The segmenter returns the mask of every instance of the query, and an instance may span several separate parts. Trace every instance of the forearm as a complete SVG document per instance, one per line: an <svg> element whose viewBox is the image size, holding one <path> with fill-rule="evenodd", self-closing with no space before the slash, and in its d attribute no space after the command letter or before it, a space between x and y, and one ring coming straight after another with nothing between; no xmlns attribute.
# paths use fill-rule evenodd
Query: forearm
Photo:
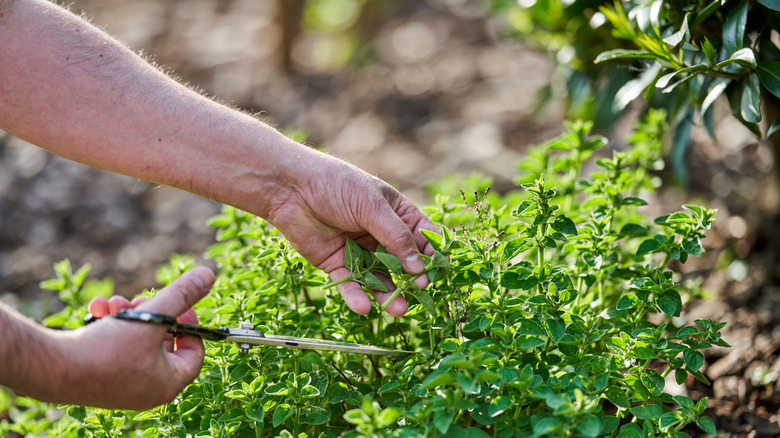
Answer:
<svg viewBox="0 0 780 438"><path fill-rule="evenodd" d="M310 153L272 128L252 117L209 100L166 76L119 43L81 19L47 2L40 0L0 1L5 7L0 23L0 128L60 155L88 164L186 190L249 210L264 217L271 206L256 204L260 199L271 200L280 188L279 170L292 166L297 155Z"/></svg>

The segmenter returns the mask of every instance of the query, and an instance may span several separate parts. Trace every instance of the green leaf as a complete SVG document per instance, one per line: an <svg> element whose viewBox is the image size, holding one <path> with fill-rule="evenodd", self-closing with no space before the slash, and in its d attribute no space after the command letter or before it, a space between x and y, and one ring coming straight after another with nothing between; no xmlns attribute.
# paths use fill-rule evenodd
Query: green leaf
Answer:
<svg viewBox="0 0 780 438"><path fill-rule="evenodd" d="M239 408L232 408L226 412L219 417L218 421L225 423L235 421L242 421L244 418L244 411Z"/></svg>
<svg viewBox="0 0 780 438"><path fill-rule="evenodd" d="M647 369L640 377L640 380L652 395L656 396L660 396L663 392L665 384L664 378L656 371L651 369Z"/></svg>
<svg viewBox="0 0 780 438"><path fill-rule="evenodd" d="M745 33L748 9L748 4L746 0L741 0L738 5L732 8L726 18L722 31L723 45L730 55L743 47L743 40Z"/></svg>
<svg viewBox="0 0 780 438"><path fill-rule="evenodd" d="M696 423L703 431L711 435L715 435L717 433L717 429L714 423L711 418L704 416L697 418Z"/></svg>
<svg viewBox="0 0 780 438"><path fill-rule="evenodd" d="M532 427L535 434L540 436L546 434L550 433L558 429L561 425L561 420L556 417L548 416L534 422L532 419Z"/></svg>
<svg viewBox="0 0 780 438"><path fill-rule="evenodd" d="M766 137L770 137L780 129L780 116L778 116L772 124L767 131L766 136Z"/></svg>
<svg viewBox="0 0 780 438"><path fill-rule="evenodd" d="M616 306L616 310L623 310L633 308L641 302L635 294L630 293L623 296L619 301Z"/></svg>
<svg viewBox="0 0 780 438"><path fill-rule="evenodd" d="M577 423L576 430L586 437L596 437L600 435L603 427L602 417L599 415L586 415L588 416L581 417L579 422Z"/></svg>
<svg viewBox="0 0 780 438"><path fill-rule="evenodd" d="M741 94L740 107L741 115L744 120L749 123L758 123L761 119L761 113L760 109L761 97L760 81L757 75L751 75L743 81L742 96Z"/></svg>
<svg viewBox="0 0 780 438"><path fill-rule="evenodd" d="M246 417L257 422L262 423L264 418L264 408L261 402L257 401L249 405L245 411Z"/></svg>
<svg viewBox="0 0 780 438"><path fill-rule="evenodd" d="M424 229L420 229L421 232L431 244L435 250L441 250L441 248L444 243L442 235L436 232Z"/></svg>
<svg viewBox="0 0 780 438"><path fill-rule="evenodd" d="M637 257L641 257L647 254L653 253L658 249L660 245L658 241L652 238L650 238L643 241L640 245L635 255Z"/></svg>
<svg viewBox="0 0 780 438"><path fill-rule="evenodd" d="M615 59L628 58L659 58L659 56L650 52L643 50L619 49L615 49L600 53L593 62L597 64L606 61Z"/></svg>
<svg viewBox="0 0 780 438"><path fill-rule="evenodd" d="M282 403L277 406L274 412L272 420L273 427L277 427L282 424L294 414L295 410L292 406L286 403Z"/></svg>
<svg viewBox="0 0 780 438"><path fill-rule="evenodd" d="M378 394L381 394L385 392L391 391L401 386L403 384L399 381L395 380L387 383L381 386L377 391Z"/></svg>
<svg viewBox="0 0 780 438"><path fill-rule="evenodd" d="M646 70L636 78L629 81L620 88L616 94L613 101L612 108L613 112L619 112L623 110L633 101L641 95L644 90L654 82L662 67L659 62L654 62L652 66Z"/></svg>
<svg viewBox="0 0 780 438"><path fill-rule="evenodd" d="M702 114L706 113L709 108L714 102L723 92L731 82L731 79L723 78L716 78L710 85L708 93L702 103L701 112Z"/></svg>
<svg viewBox="0 0 780 438"><path fill-rule="evenodd" d="M403 269L402 262L396 257L390 254L386 253L379 252L375 252L373 255L393 273L399 275L403 273Z"/></svg>
<svg viewBox="0 0 780 438"><path fill-rule="evenodd" d="M680 422L675 413L673 412L667 412L662 415L659 419L659 426L662 428L667 428L672 426Z"/></svg>
<svg viewBox="0 0 780 438"><path fill-rule="evenodd" d="M553 341L557 342L561 340L565 333L565 325L563 321L556 319L549 319L545 321L545 327L548 334Z"/></svg>
<svg viewBox="0 0 780 438"><path fill-rule="evenodd" d="M307 412L302 421L304 424L315 425L320 425L325 424L329 422L331 418L331 412L327 409L320 406L313 406L311 411Z"/></svg>
<svg viewBox="0 0 780 438"><path fill-rule="evenodd" d="M362 250L358 244L352 239L348 238L345 244L345 251L344 255L345 267L353 273L363 267L361 263L360 254Z"/></svg>
<svg viewBox="0 0 780 438"><path fill-rule="evenodd" d="M377 427L382 428L386 428L390 426L395 424L397 420L402 414L400 410L394 407L389 407L382 410L379 415L377 419Z"/></svg>
<svg viewBox="0 0 780 438"><path fill-rule="evenodd" d="M780 61L773 61L771 62L758 62L756 72L761 83L768 91L780 99Z"/></svg>
<svg viewBox="0 0 780 438"><path fill-rule="evenodd" d="M371 289L388 292L388 287L371 272L365 272L360 276L359 281L367 287Z"/></svg>
<svg viewBox="0 0 780 438"><path fill-rule="evenodd" d="M437 314L435 303L432 297L426 290L422 290L414 288L411 288L405 291L408 294L413 296L426 310L431 316L435 317Z"/></svg>
<svg viewBox="0 0 780 438"><path fill-rule="evenodd" d="M681 27L678 31L670 35L663 39L665 43L673 47L677 47L683 42L689 39L690 35L688 22L689 16L688 12L684 17L682 22Z"/></svg>
<svg viewBox="0 0 780 438"><path fill-rule="evenodd" d="M445 371L437 371L429 375L428 375L422 383L422 388L429 389L449 384L455 381L454 377L449 372Z"/></svg>
<svg viewBox="0 0 780 438"><path fill-rule="evenodd" d="M513 406L513 402L511 398L506 396L498 396L490 402L488 413L491 417L495 417L501 414L512 406Z"/></svg>
<svg viewBox="0 0 780 438"><path fill-rule="evenodd" d="M776 11L780 11L780 3L777 2L777 0L758 0L759 3L772 10Z"/></svg>
<svg viewBox="0 0 780 438"><path fill-rule="evenodd" d="M638 419L643 420L658 420L663 413L663 409L659 406L655 404L646 404L630 408L630 412Z"/></svg>
<svg viewBox="0 0 780 438"><path fill-rule="evenodd" d="M432 421L434 425L442 434L446 434L450 427L454 418L455 412L454 410L446 409L440 409L434 413Z"/></svg>
<svg viewBox="0 0 780 438"><path fill-rule="evenodd" d="M552 227L554 230L567 235L576 235L577 233L576 227L573 221L567 217L562 215L557 217L553 223L552 222Z"/></svg>
<svg viewBox="0 0 780 438"><path fill-rule="evenodd" d="M632 406L630 400L626 394L623 390L616 386L611 386L606 390L605 394L608 400L616 406L623 409L628 409Z"/></svg>
<svg viewBox="0 0 780 438"><path fill-rule="evenodd" d="M700 257L703 253L702 243L699 236L696 236L690 239L686 239L682 241L682 247L685 251L694 256Z"/></svg>
<svg viewBox="0 0 780 438"><path fill-rule="evenodd" d="M683 356L686 364L688 368L692 371L698 371L703 366L705 359L703 354L699 351L690 349L683 350Z"/></svg>
<svg viewBox="0 0 780 438"><path fill-rule="evenodd" d="M516 330L516 333L520 335L541 336L546 336L546 333L539 323L533 320L529 319L522 319L518 321L519 325Z"/></svg>
<svg viewBox="0 0 780 438"><path fill-rule="evenodd" d="M620 231L620 234L643 234L650 230L648 228L638 224L631 223L623 226Z"/></svg>
<svg viewBox="0 0 780 438"><path fill-rule="evenodd" d="M735 63L748 70L753 70L757 65L755 54L751 48L744 48L735 52L727 59L716 64L715 68L720 70L729 65Z"/></svg>

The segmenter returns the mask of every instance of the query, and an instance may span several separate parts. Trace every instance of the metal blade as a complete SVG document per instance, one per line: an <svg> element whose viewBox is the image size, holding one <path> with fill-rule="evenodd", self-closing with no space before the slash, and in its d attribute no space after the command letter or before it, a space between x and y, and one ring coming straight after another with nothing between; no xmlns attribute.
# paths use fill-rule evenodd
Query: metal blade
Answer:
<svg viewBox="0 0 780 438"><path fill-rule="evenodd" d="M333 351L373 355L396 355L413 354L409 351L387 349L373 346L347 342L317 339L286 336L268 335L254 330L238 329L230 328L228 336L223 340L240 344L264 345L302 349L308 349L324 351Z"/></svg>

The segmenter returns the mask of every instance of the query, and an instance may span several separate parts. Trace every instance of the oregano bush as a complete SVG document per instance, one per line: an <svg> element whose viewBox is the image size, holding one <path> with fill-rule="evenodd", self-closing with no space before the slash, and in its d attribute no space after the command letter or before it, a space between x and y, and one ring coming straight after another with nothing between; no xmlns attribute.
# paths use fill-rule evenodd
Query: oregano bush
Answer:
<svg viewBox="0 0 780 438"><path fill-rule="evenodd" d="M699 293L681 284L671 265L704 253L702 238L713 222L715 211L693 204L653 220L643 213L647 195L657 188L666 115L652 110L637 126L626 149L605 154L607 139L591 134L589 122L571 122L566 133L537 147L521 165L517 189L500 195L489 190L489 181L478 177L433 185L434 199L426 210L442 232L425 234L437 252L425 261L431 285L422 291L401 268L400 261L380 247L372 253L349 240L345 260L353 279L368 288L391 290L390 279L412 304L406 317L390 318L377 304L366 317L351 313L322 272L309 265L273 227L256 217L229 207L210 221L220 241L206 251L220 269L213 290L196 308L202 325L231 327L248 320L267 333L345 340L410 351L409 356L376 356L258 347L243 355L235 345L206 342L207 356L199 377L172 403L143 413L69 407L58 418L47 405L5 393L0 405L10 417L0 421L0 433L14 432L34 436L242 437L247 436L326 437L600 437L683 437L698 430L715 434L714 421L702 415L708 402L671 394L667 385L684 382L691 376L704 382L702 349L728 345L718 332L725 324L704 319L683 327L675 324L685 302ZM59 264L56 279L43 284L66 298L67 308L48 322L69 327L84 317L86 301L97 293L110 294L110 283L86 280L85 267L74 273L68 263ZM164 285L194 265L194 257L175 256L157 272Z"/></svg>

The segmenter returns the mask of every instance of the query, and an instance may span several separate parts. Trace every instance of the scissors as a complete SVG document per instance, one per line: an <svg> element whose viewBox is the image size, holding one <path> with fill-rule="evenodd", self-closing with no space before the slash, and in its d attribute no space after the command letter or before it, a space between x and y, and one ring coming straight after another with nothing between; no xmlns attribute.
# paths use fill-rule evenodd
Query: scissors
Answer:
<svg viewBox="0 0 780 438"><path fill-rule="evenodd" d="M255 330L253 324L244 322L240 324L239 328L221 327L206 327L178 322L173 316L131 309L123 309L110 317L122 320L140 322L168 326L168 332L177 335L190 335L197 336L205 340L213 341L232 342L238 344L241 353L247 353L253 345L265 345L291 348L364 354L369 355L394 355L413 354L409 351L388 349L368 345L346 342L309 338L272 335L266 335L261 331ZM85 319L85 325L98 320L89 313Z"/></svg>

